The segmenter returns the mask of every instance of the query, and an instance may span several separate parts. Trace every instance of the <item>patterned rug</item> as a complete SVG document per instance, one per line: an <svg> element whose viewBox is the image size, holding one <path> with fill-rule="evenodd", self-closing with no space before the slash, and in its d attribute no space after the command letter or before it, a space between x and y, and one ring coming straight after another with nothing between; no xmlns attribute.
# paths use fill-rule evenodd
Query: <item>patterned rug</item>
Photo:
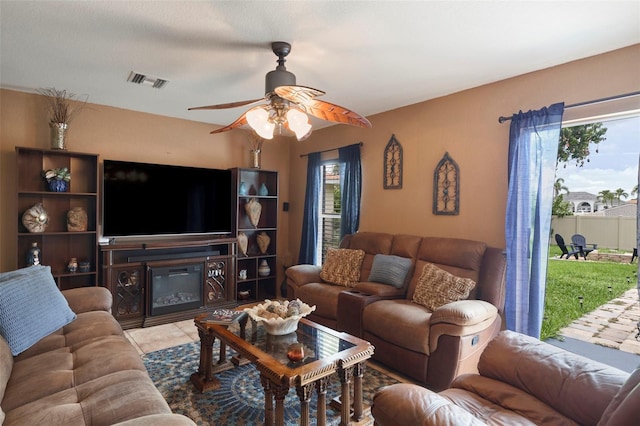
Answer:
<svg viewBox="0 0 640 426"><path fill-rule="evenodd" d="M190 383L190 375L197 371L199 362L199 343L191 343L146 354L143 359L151 378L174 412L188 416L199 425L256 425L264 422L264 393L259 378L259 374L253 365L246 365L222 372L216 376L221 384L219 389L201 393ZM376 369L369 363L365 369L363 391L365 404L370 405L377 388L399 382ZM285 425L299 425L299 400L293 388L285 399ZM327 402L340 395L340 382L335 374L328 388ZM340 412L327 407L327 425L337 425L340 421ZM315 425L317 398L315 393L310 402L311 424ZM215 359L220 345L216 339L213 352ZM227 359L236 353L228 349Z"/></svg>

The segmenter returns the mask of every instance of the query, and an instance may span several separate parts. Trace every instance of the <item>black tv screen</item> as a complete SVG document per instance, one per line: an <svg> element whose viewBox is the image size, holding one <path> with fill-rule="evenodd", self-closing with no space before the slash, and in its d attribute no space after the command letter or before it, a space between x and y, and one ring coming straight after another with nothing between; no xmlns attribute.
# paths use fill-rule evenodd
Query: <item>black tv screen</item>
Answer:
<svg viewBox="0 0 640 426"><path fill-rule="evenodd" d="M102 214L102 236L107 237L175 235L192 234L224 234L232 232L232 179L230 170L212 169L108 160L103 161Z"/></svg>

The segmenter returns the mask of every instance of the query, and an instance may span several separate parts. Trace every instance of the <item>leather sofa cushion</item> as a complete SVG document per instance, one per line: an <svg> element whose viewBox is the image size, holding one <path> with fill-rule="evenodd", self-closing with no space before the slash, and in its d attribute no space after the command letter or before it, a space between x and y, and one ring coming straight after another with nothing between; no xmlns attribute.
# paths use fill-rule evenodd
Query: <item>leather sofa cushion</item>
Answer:
<svg viewBox="0 0 640 426"><path fill-rule="evenodd" d="M484 255L487 248L486 244L481 242L459 239L435 237L423 237L418 252L415 264L415 271L409 285L407 296L408 299L412 299L419 280L422 269L427 262L433 264L457 277L468 278L478 283L480 278L481 268ZM476 299L477 286L470 292L469 299Z"/></svg>
<svg viewBox="0 0 640 426"><path fill-rule="evenodd" d="M523 424L553 426L578 426L575 422L561 414L532 395L523 390L500 381L474 374L467 374L455 378L450 389L440 392L441 396L445 397L487 424L519 425Z"/></svg>
<svg viewBox="0 0 640 426"><path fill-rule="evenodd" d="M300 287L296 291L296 297L305 303L311 306L315 305L316 309L313 314L321 317L333 319L337 318L338 300L339 293L346 290L344 286L330 285L322 283L311 283Z"/></svg>
<svg viewBox="0 0 640 426"><path fill-rule="evenodd" d="M611 426L629 424L635 424L638 420L638 412L640 405L640 366L634 370L625 383L620 389L605 411L597 426Z"/></svg>
<svg viewBox="0 0 640 426"><path fill-rule="evenodd" d="M478 369L483 376L504 382L533 395L541 401L564 415L583 425L596 425L607 407L629 375L615 368L576 355L526 335L509 331L503 331L487 345L480 358ZM554 380L547 380L553 376Z"/></svg>
<svg viewBox="0 0 640 426"><path fill-rule="evenodd" d="M424 307L405 299L393 299L391 300L380 300L365 307L363 314L363 327L368 332L392 344L423 354L429 354L429 325L431 313Z"/></svg>

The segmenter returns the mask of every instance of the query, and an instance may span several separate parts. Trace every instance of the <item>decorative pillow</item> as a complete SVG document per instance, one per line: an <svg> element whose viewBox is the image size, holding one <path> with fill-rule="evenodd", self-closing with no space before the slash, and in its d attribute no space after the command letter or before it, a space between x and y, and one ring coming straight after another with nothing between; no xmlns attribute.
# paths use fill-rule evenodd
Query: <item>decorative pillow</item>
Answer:
<svg viewBox="0 0 640 426"><path fill-rule="evenodd" d="M431 311L435 311L439 307L448 303L464 299L468 297L471 290L475 287L476 283L472 279L457 277L431 263L426 263L415 289L413 301L426 307Z"/></svg>
<svg viewBox="0 0 640 426"><path fill-rule="evenodd" d="M352 287L360 281L360 270L365 253L362 249L337 249L329 248L326 254L326 258L321 270L320 277L325 281L334 284L348 287Z"/></svg>
<svg viewBox="0 0 640 426"><path fill-rule="evenodd" d="M390 285L400 289L404 284L407 275L411 267L411 259L393 255L375 254L371 270L368 281L377 282Z"/></svg>
<svg viewBox="0 0 640 426"><path fill-rule="evenodd" d="M51 272L50 266L38 265L0 274L0 333L7 341L11 349L12 355L16 356L53 332L75 320L76 315L70 308L65 298L57 287Z"/></svg>

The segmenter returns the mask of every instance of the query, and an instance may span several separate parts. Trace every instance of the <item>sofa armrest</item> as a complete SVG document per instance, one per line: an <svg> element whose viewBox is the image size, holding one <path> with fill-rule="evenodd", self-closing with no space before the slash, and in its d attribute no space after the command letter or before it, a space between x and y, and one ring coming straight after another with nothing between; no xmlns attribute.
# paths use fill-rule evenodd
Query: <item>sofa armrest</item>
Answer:
<svg viewBox="0 0 640 426"><path fill-rule="evenodd" d="M476 426L485 424L476 418L469 412L455 405L441 396L423 387L414 384L403 383L387 386L379 390L374 396L371 411L377 426L413 425L421 425L425 426L432 425L444 426L451 425L467 425Z"/></svg>
<svg viewBox="0 0 640 426"><path fill-rule="evenodd" d="M299 265L294 265L286 269L285 272L286 280L288 289L291 289L292 293L290 296L294 298L296 297L296 289L307 284L314 283L320 283L324 282L320 277L320 273L322 269L321 266L306 264L301 264Z"/></svg>
<svg viewBox="0 0 640 426"><path fill-rule="evenodd" d="M497 308L493 305L487 302L479 300L461 300L444 305L435 310L431 316L430 323L429 343L431 352L435 352L438 348L438 340L442 335L461 337L479 333L488 329L494 324L498 315Z"/></svg>
<svg viewBox="0 0 640 426"><path fill-rule="evenodd" d="M442 306L435 310L432 315L430 321L431 325L442 323L446 323L461 326L469 326L478 324L484 322L489 319L492 320L497 316L497 308L493 305L487 302L479 300L463 300L452 302Z"/></svg>
<svg viewBox="0 0 640 426"><path fill-rule="evenodd" d="M92 311L102 311L111 312L112 302L113 301L111 292L107 289L103 287L81 287L83 288L78 288L63 290L62 293L67 300L71 309L77 314Z"/></svg>

